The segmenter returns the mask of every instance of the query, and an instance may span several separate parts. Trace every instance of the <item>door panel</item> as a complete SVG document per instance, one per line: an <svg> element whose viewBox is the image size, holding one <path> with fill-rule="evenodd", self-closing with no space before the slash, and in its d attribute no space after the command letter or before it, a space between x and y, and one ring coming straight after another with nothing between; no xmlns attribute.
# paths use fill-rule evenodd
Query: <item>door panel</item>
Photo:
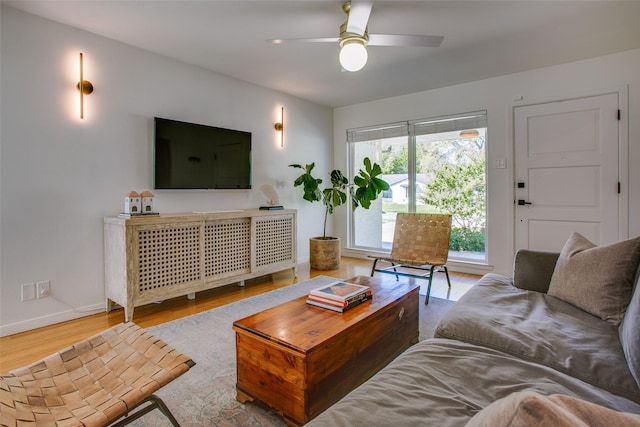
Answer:
<svg viewBox="0 0 640 427"><path fill-rule="evenodd" d="M536 202L536 207L557 208L596 208L599 203L598 199L599 195L597 191L600 173L598 167L583 167L549 168L530 169L529 174L529 197ZM558 191L548 191L556 186Z"/></svg>
<svg viewBox="0 0 640 427"><path fill-rule="evenodd" d="M579 233L591 241L596 241L599 234L599 223L593 222L567 221L531 220L528 223L529 244L531 248L544 251L559 251L566 241L568 236L574 231Z"/></svg>
<svg viewBox="0 0 640 427"><path fill-rule="evenodd" d="M614 93L589 97L514 108L516 200L515 242L517 248L559 251L571 232L577 231L598 245L618 241L618 169L618 95Z"/></svg>
<svg viewBox="0 0 640 427"><path fill-rule="evenodd" d="M528 117L529 145L529 156L568 152L589 152L597 149L599 114L599 110L582 110L584 111L561 112L553 114L542 114L538 116ZM551 111L559 109L557 107Z"/></svg>

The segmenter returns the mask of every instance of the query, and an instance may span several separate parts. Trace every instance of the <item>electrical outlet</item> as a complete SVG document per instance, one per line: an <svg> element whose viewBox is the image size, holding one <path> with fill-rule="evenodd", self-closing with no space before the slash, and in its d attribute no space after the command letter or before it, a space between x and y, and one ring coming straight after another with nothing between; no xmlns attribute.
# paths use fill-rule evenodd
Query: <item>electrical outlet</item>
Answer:
<svg viewBox="0 0 640 427"><path fill-rule="evenodd" d="M34 283L26 283L28 284L23 284L21 285L22 293L22 301L24 301L36 299L36 284Z"/></svg>
<svg viewBox="0 0 640 427"><path fill-rule="evenodd" d="M48 281L41 281L36 283L37 293L37 298L41 298L48 297L50 294L50 282Z"/></svg>

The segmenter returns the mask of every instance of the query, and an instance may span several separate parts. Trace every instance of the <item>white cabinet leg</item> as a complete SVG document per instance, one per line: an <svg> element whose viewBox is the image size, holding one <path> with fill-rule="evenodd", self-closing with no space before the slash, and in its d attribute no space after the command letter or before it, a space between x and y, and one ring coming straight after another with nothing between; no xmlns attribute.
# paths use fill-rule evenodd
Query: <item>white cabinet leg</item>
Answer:
<svg viewBox="0 0 640 427"><path fill-rule="evenodd" d="M134 307L134 303L131 301L127 303L126 307L124 307L125 315L125 322L129 322L131 321L133 317Z"/></svg>

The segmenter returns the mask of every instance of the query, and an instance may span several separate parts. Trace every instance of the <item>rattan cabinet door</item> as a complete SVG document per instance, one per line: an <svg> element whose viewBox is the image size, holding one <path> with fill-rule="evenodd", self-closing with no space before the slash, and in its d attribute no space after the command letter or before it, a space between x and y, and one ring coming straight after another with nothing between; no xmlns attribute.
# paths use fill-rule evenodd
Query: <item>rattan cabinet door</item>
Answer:
<svg viewBox="0 0 640 427"><path fill-rule="evenodd" d="M257 272L264 269L272 270L281 264L289 266L296 259L295 242L295 220L294 215L283 215L264 217L254 217L254 233L255 254L253 270Z"/></svg>
<svg viewBox="0 0 640 427"><path fill-rule="evenodd" d="M223 220L207 221L204 226L204 275L207 282L227 277L250 273L251 245L251 222L250 218L236 218Z"/></svg>
<svg viewBox="0 0 640 427"><path fill-rule="evenodd" d="M140 226L135 228L134 237L136 248L133 252L138 261L132 264L137 267L134 276L134 296L139 297L147 297L153 295L163 296L177 288L202 281L200 262L201 256L201 223L190 223L176 223L147 226Z"/></svg>

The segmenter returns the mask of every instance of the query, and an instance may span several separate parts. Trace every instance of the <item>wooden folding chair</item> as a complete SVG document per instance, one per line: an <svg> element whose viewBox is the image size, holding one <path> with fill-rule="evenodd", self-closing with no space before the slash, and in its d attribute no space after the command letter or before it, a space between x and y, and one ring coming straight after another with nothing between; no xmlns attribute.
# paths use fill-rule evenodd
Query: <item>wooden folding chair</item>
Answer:
<svg viewBox="0 0 640 427"><path fill-rule="evenodd" d="M195 362L133 323L120 324L30 365L11 371L8 375L0 376L0 425L13 427L22 426L106 426L116 422L113 426L122 426L157 408L168 418L174 426L180 426L164 403L153 393L191 368Z"/></svg>
<svg viewBox="0 0 640 427"><path fill-rule="evenodd" d="M371 272L372 277L375 272L395 274L397 279L401 276L424 278L429 278L425 304L428 304L434 271L444 271L450 289L451 285L446 263L447 263L451 230L451 215L445 214L421 214L397 213L391 253L388 257L375 257ZM392 266L385 268L376 268L378 261L388 262ZM414 273L397 270L402 267L406 269L423 271L423 273Z"/></svg>

